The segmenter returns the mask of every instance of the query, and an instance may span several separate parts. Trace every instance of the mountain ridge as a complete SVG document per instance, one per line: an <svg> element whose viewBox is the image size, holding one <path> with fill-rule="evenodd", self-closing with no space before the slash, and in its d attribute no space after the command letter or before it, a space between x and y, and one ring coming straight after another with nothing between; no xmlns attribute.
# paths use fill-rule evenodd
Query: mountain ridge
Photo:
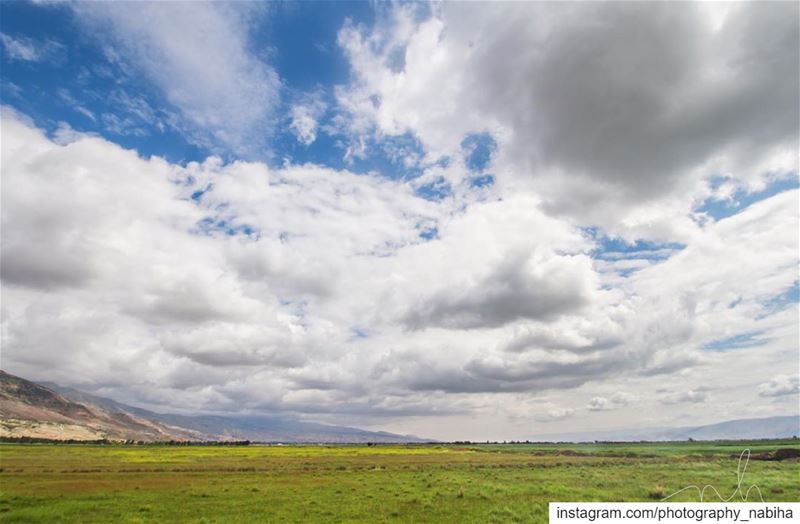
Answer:
<svg viewBox="0 0 800 524"><path fill-rule="evenodd" d="M791 438L800 435L800 415L790 415L758 418L737 419L699 426L632 428L626 428L589 432L572 432L541 434L531 438L531 440L578 442L606 441L611 442L636 441L683 441L691 439L699 441Z"/></svg>
<svg viewBox="0 0 800 524"><path fill-rule="evenodd" d="M199 440L199 436L190 430L174 427L122 410L110 411L94 404L76 402L51 389L0 370L0 436L12 437L19 436L60 439L91 440L110 438L117 440Z"/></svg>
<svg viewBox="0 0 800 524"><path fill-rule="evenodd" d="M430 441L413 436L295 420L290 418L266 415L247 416L197 415L184 415L154 412L49 382L37 383L0 371L0 437L26 436L44 438L87 440L97 439L159 441L169 440L210 441L249 440L253 441L310 443L321 442L357 443L376 442L397 443Z"/></svg>

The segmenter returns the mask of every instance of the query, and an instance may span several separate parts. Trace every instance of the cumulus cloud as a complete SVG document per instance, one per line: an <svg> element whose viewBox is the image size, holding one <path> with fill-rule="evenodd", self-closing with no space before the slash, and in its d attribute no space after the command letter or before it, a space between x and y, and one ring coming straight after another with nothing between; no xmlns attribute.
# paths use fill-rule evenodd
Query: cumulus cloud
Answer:
<svg viewBox="0 0 800 524"><path fill-rule="evenodd" d="M798 6L793 4L741 4L721 12L705 6L672 4L509 4L443 4L426 17L419 16L415 6L398 6L388 16L389 22L366 28L350 25L341 30L338 41L348 56L356 79L350 89L339 91L339 104L350 113L352 133L364 135L370 128L381 134L415 133L426 146L429 156L454 155L463 139L471 133L490 132L500 145L496 165L501 183L532 183L544 198L547 211L590 220L623 235L649 227L651 236L659 228L691 235L692 223L683 220L701 191L701 178L722 172L753 185L767 173L797 172L798 122ZM389 58L398 47L403 50L403 68L392 67Z"/></svg>
<svg viewBox="0 0 800 524"><path fill-rule="evenodd" d="M615 393L609 400L609 398L597 396L590 399L587 405L587 409L590 411L606 411L616 409L627 406L635 402L638 398L634 395L626 392L620 392Z"/></svg>
<svg viewBox="0 0 800 524"><path fill-rule="evenodd" d="M7 109L3 115L3 232L2 257L4 362L24 375L75 384L75 378L154 407L186 402L185 409L279 409L305 413L346 413L365 418L481 411L491 396L540 395L628 377L667 376L723 366L701 349L710 338L743 330L770 333L761 355L796 344L794 306L765 313L764 305L793 285L798 246L792 228L797 216L797 191L787 191L755 204L736 215L707 225L696 244L640 270L610 290L588 254L595 244L578 228L540 212L536 200L522 194L497 201L475 201L464 209L418 198L411 184L306 165L272 169L257 163L223 163L217 158L180 167L156 158L145 160L98 137L72 133L68 140L51 141L22 117ZM707 392L678 382L670 392L658 395L668 406L705 400ZM492 308L494 288L520 294L517 309ZM621 407L636 400L620 393L592 402L592 407ZM435 222L437 238L423 239L419 232ZM559 310L548 291L570 306ZM740 278L743 267L758 287ZM543 300L553 312L537 309Z"/></svg>
<svg viewBox="0 0 800 524"><path fill-rule="evenodd" d="M784 373L798 365L797 302L798 190L766 191L728 217L715 219L697 207L709 197L719 202L797 173L796 143L797 86L796 5L736 5L721 11L697 5L570 4L443 4L426 12L416 5L392 6L374 27L345 25L338 39L353 67L353 82L337 87L332 107L300 96L283 122L302 144L312 144L321 126L342 139L351 160L373 146L421 172L417 179L391 178L310 164L281 166L213 157L183 165L148 157L64 126L51 136L8 108L2 115L2 334L4 367L23 376L81 386L146 406L209 412L286 411L336 422L337 418L435 437L526 435L530 420L570 426L576 412L600 411L609 424L629 425L624 407L636 404L654 425L674 425L689 404L713 400L718 414L731 418L762 414L751 400L761 395L774 415L793 410L797 379ZM107 55L133 75L142 74L160 89L194 139L248 156L267 134L279 88L275 72L255 56L247 37L247 6L214 4L74 7L88 24L103 24ZM128 134L162 114L151 105L120 93L111 95L127 110L115 120L97 114L97 120ZM468 136L492 137L482 168L475 165ZM744 333L759 333L759 348L720 344ZM493 183L478 187L470 182L482 169L491 169ZM442 199L421 197L426 187L448 187ZM635 250L605 246L604 234ZM624 242L648 240L647 253ZM196 45L195 30L206 26L207 38ZM759 369L762 385L752 384L751 369ZM189 22L174 29L168 21L182 17ZM409 152L400 135L421 146Z"/></svg>
<svg viewBox="0 0 800 524"><path fill-rule="evenodd" d="M543 413L534 416L534 420L541 422L552 422L562 420L574 416L575 412L572 408L555 408Z"/></svg>
<svg viewBox="0 0 800 524"><path fill-rule="evenodd" d="M291 107L290 114L291 117L290 128L296 136L298 141L306 146L308 146L316 140L319 121L326 109L326 105L318 93L307 97L303 100Z"/></svg>
<svg viewBox="0 0 800 524"><path fill-rule="evenodd" d="M262 7L250 4L197 3L187 4L178 2L165 4L153 3L111 5L101 4L74 4L73 8L94 34L105 38L108 46L107 54L124 69L144 75L179 112L187 135L196 142L216 151L221 143L227 152L250 157L263 155L267 144L266 139L273 130L276 107L280 99L280 80L276 72L251 49L247 36L253 19L262 16Z"/></svg>
<svg viewBox="0 0 800 524"><path fill-rule="evenodd" d="M335 363L347 350L353 327L364 319L355 316L375 299L346 291L358 288L358 266L387 256L386 243L397 246L419 242L417 226L431 211L429 203L414 196L409 185L310 166L271 171L262 164L223 164L213 157L203 164L171 165L157 158L145 160L100 138L72 132L68 141L53 142L13 110L3 111L3 185L14 190L3 194L2 239L4 360L36 378L36 368L46 362L60 364L52 379L74 384L77 376L94 383L158 384L146 400L158 404L154 390L169 398L171 388L211 387L218 391L242 380L245 368L262 378L246 387L267 387L293 394L293 409L309 409L296 403L303 396L287 390L293 379L286 372L310 362ZM211 395L206 406L226 407L221 397ZM202 384L208 375L215 383Z"/></svg>
<svg viewBox="0 0 800 524"><path fill-rule="evenodd" d="M630 405L634 403L638 400L637 396L630 393L620 391L615 393L611 396L611 401L614 406L622 407Z"/></svg>
<svg viewBox="0 0 800 524"><path fill-rule="evenodd" d="M589 301L588 296L591 292L591 271L588 256L554 256L546 261L536 253L510 253L510 254L488 274L473 284L451 287L414 306L406 321L411 327L418 328L427 324L453 328L469 328L496 327L522 319L553 319L564 313L578 310Z"/></svg>
<svg viewBox="0 0 800 524"><path fill-rule="evenodd" d="M291 331L269 326L264 326L253 323L235 323L219 321L204 323L191 329L177 331L165 330L160 341L162 347L168 352L178 356L183 356L203 365L218 367L233 366L257 366L296 367L302 365L306 359L302 347L293 341Z"/></svg>
<svg viewBox="0 0 800 524"><path fill-rule="evenodd" d="M537 349L560 350L579 352L587 352L604 349L608 349L621 345L624 341L624 331L619 318L607 317L603 318L599 317L590 318L587 314L547 324L535 324L522 326L517 329L505 345L504 350L511 352L523 352Z"/></svg>
<svg viewBox="0 0 800 524"><path fill-rule="evenodd" d="M425 264L428 268L420 275L425 285L416 292L409 309L404 316L405 324L413 329L434 326L465 329L499 327L522 319L547 320L578 311L593 299L597 284L587 252L591 245L576 228L553 220L537 210L535 201L529 198L518 197L498 202L486 203L441 225L439 231L442 241L420 247L410 254L418 264Z"/></svg>
<svg viewBox="0 0 800 524"><path fill-rule="evenodd" d="M800 378L796 375L778 375L758 387L758 394L763 397L776 397L797 394L800 389Z"/></svg>
<svg viewBox="0 0 800 524"><path fill-rule="evenodd" d="M591 411L602 411L608 409L609 400L604 397L593 397L587 405L587 409Z"/></svg>
<svg viewBox="0 0 800 524"><path fill-rule="evenodd" d="M702 388L692 389L686 391L678 392L666 393L661 397L661 402L665 404L701 403L707 402L708 395L707 388L700 387Z"/></svg>

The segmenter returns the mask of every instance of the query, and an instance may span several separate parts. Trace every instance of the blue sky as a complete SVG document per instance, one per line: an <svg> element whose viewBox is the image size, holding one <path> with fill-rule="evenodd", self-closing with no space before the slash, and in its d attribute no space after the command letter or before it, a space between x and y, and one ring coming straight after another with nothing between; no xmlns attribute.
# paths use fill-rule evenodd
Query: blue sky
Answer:
<svg viewBox="0 0 800 524"><path fill-rule="evenodd" d="M177 109L132 66L110 37L98 28L89 28L69 6L57 3L44 5L25 2L4 2L0 7L4 19L3 32L8 37L42 50L41 56L33 60L16 57L6 48L3 63L3 102L25 113L43 128L53 132L64 122L76 131L95 133L146 156L157 155L178 163L201 161L211 154L229 160L243 158L224 143L199 143L169 121ZM250 12L248 43L250 49L280 76L279 103L275 117L279 122L259 149L248 152L245 158L279 165L287 160L297 163L311 162L337 168L347 167L358 173L376 172L392 177L413 177L419 173L415 168L406 166L387 149L405 148L419 153L420 146L410 134L387 138L369 148L365 157L355 157L346 163L343 139L334 129L320 132L311 144L300 143L289 127L291 105L311 93L329 107L318 118L318 125L323 128L335 115L333 100L334 88L349 83L350 65L337 42L337 33L346 22L355 25L372 25L379 15L369 2L275 2Z"/></svg>
<svg viewBox="0 0 800 524"><path fill-rule="evenodd" d="M753 414L783 414L796 403L798 354L798 57L797 4L675 4L647 11L636 4L466 3L278 2L62 3L0 2L0 96L3 108L3 364L25 377L66 383L156 409L207 412L283 412L325 422L347 414L354 424L439 438L524 438L538 433L626 426L647 410L651 426L708 422L690 408L713 400L720 419L739 417L743 399L758 398Z"/></svg>

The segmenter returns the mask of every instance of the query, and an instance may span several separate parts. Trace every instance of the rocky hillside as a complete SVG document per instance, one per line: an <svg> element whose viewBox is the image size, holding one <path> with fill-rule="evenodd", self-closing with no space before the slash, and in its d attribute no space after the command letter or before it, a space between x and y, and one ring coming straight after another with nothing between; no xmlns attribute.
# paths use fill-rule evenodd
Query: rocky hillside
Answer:
<svg viewBox="0 0 800 524"><path fill-rule="evenodd" d="M50 389L0 370L0 436L11 437L29 437L59 439L93 440L97 439L158 441L163 440L198 440L201 436L197 432L164 424L120 410L109 410L96 404L75 402Z"/></svg>
<svg viewBox="0 0 800 524"><path fill-rule="evenodd" d="M284 416L266 415L237 415L233 416L203 415L193 416L157 413L51 383L38 384L0 371L0 437L31 437L66 440L94 440L98 439L155 441L176 440L228 441L245 440L268 442L296 442L301 443L324 442L354 443L377 442L422 442L418 437L303 421Z"/></svg>

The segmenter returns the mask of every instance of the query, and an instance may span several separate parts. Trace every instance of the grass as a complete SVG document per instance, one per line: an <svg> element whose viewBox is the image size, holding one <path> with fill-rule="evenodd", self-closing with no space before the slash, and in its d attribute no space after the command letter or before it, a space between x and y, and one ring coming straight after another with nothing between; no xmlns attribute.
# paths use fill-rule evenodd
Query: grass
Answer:
<svg viewBox="0 0 800 524"><path fill-rule="evenodd" d="M653 501L690 484L712 484L726 496L736 489L737 456L746 447L755 453L783 447L800 448L798 441L761 441L757 442L563 445L558 444L359 446L266 446L232 447L0 445L0 521L5 522L519 522L547 522L548 501ZM757 484L768 502L800 501L800 463L796 459L782 462L749 461L742 488ZM697 501L697 495L689 493L676 500Z"/></svg>

